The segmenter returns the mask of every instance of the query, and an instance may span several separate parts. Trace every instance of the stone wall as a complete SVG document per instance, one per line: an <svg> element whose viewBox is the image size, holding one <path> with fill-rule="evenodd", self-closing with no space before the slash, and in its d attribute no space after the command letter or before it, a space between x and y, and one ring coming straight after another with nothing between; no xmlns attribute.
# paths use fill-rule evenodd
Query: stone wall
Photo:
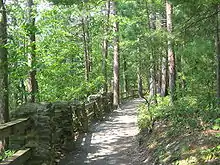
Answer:
<svg viewBox="0 0 220 165"><path fill-rule="evenodd" d="M13 115L14 118L30 117L32 121L31 129L27 133L25 139L25 147L29 147L33 149L33 154L31 160L26 165L54 165L63 153L70 151L74 149L75 136L80 132L87 132L89 128L89 120L93 120L102 119L104 115L112 110L112 100L113 98L112 93L108 93L99 96L94 99L93 98L94 106L92 106L92 111L94 112L93 119L88 119L89 110L86 109L85 103L81 103L74 101L70 102L66 102L62 101L51 103L28 103L21 106L19 108ZM14 136L11 140L11 145L17 143L16 139Z"/></svg>

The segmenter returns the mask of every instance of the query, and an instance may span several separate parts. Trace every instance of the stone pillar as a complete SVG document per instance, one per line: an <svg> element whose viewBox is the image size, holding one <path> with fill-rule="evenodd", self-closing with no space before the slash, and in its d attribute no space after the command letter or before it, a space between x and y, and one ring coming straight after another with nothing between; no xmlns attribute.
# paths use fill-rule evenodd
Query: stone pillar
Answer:
<svg viewBox="0 0 220 165"><path fill-rule="evenodd" d="M51 119L52 123L51 122L52 132L52 140L51 138L52 147L56 153L56 158L59 158L62 151L60 150L68 151L72 150L74 147L74 137L73 124L72 111L71 107L68 102L60 101L61 102L57 102L53 103L52 108L52 109L54 113Z"/></svg>
<svg viewBox="0 0 220 165"><path fill-rule="evenodd" d="M27 164L27 165L31 164L32 165L40 165L38 164L52 165L54 160L54 152L52 151L51 144L51 140L52 130L50 126L51 126L51 116L53 112L51 110L51 104L35 103L28 103L19 107L19 108L16 112L15 117L18 118L30 117L32 121L31 130L27 132L26 139L26 143L25 147L30 148L32 148L32 157Z"/></svg>
<svg viewBox="0 0 220 165"><path fill-rule="evenodd" d="M85 104L83 103L84 104L76 103L72 103L71 106L72 107L74 122L73 120L75 127L78 129L75 131L84 132L88 132L88 120L87 113L85 109Z"/></svg>

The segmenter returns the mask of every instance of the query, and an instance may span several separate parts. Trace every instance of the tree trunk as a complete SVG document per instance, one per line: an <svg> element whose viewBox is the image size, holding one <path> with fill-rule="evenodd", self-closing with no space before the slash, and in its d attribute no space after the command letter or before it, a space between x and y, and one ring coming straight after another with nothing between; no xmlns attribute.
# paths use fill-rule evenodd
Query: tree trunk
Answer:
<svg viewBox="0 0 220 165"><path fill-rule="evenodd" d="M156 99L156 73L155 60L156 60L154 56L155 55L155 51L154 48L151 47L150 62L150 77L149 82L150 86L149 84L150 90L149 88L150 94L150 98L152 101L152 103L156 103L157 102ZM156 30L156 13L154 11L153 6L150 6L150 9L148 7L148 3L147 5L146 3L147 7L148 23L149 29L153 31ZM154 43L154 39L153 36L151 39L151 43ZM150 12L148 11L150 10ZM151 14L149 13L151 12Z"/></svg>
<svg viewBox="0 0 220 165"><path fill-rule="evenodd" d="M127 73L127 63L125 55L123 55L123 82L124 80L123 87L123 92L126 92L126 96L128 93L128 80L127 76L128 78Z"/></svg>
<svg viewBox="0 0 220 165"><path fill-rule="evenodd" d="M28 0L28 7L29 23L28 21L29 27L29 35L30 41L29 45L31 49L31 50L28 54L28 64L30 68L28 79L28 83L27 85L28 91L30 94L30 98L27 100L30 102L35 102L36 100L36 95L38 91L38 86L36 78L36 68L35 70L36 62L36 39L35 32L36 34L35 19L35 14L33 10L34 6L34 4L33 0Z"/></svg>
<svg viewBox="0 0 220 165"><path fill-rule="evenodd" d="M143 86L141 74L141 70L139 66L137 71L138 85L138 94L140 98L143 97Z"/></svg>
<svg viewBox="0 0 220 165"><path fill-rule="evenodd" d="M4 0L0 0L0 124L3 123L10 121L9 120L9 105L8 86L8 63L7 50L5 46L7 42L7 22L5 5L3 1ZM4 140L0 139L0 153L5 150L7 142Z"/></svg>
<svg viewBox="0 0 220 165"><path fill-rule="evenodd" d="M89 72L92 72L92 55L91 57L92 53L92 37L90 37L89 26L89 18L90 17L86 16L85 21L85 31L87 44L88 56L88 63L89 67L88 65Z"/></svg>
<svg viewBox="0 0 220 165"><path fill-rule="evenodd" d="M154 65L156 64L154 64L153 53L154 55L153 51L153 49L150 57L151 64L149 65L151 65L150 68L150 82L149 80L150 86L150 99L151 97L154 101L156 94L156 86L155 73L155 69Z"/></svg>
<svg viewBox="0 0 220 165"><path fill-rule="evenodd" d="M216 20L216 44L215 42L216 47L216 51L217 65L217 103L219 107L220 104L220 46L219 31L219 11L218 13L217 11ZM219 9L219 5L217 5L216 10L218 11Z"/></svg>
<svg viewBox="0 0 220 165"><path fill-rule="evenodd" d="M119 22L116 20L115 20L113 25L114 29L114 36L115 34L114 41L114 57L113 72L114 78L113 82L114 80L113 91L113 105L116 107L120 106L119 105L119 33L118 35L119 29ZM116 19L117 15L117 3L113 1L112 3L113 13L113 14Z"/></svg>
<svg viewBox="0 0 220 165"><path fill-rule="evenodd" d="M82 28L83 36L84 52L84 57L85 63L84 61L85 73L85 79L88 83L89 79L90 65L89 53L89 49L87 41L86 22L85 18L82 18Z"/></svg>
<svg viewBox="0 0 220 165"><path fill-rule="evenodd" d="M162 50L161 65L161 87L160 96L163 97L167 96L168 94L168 81L169 83L168 76L168 61L167 50L162 49L164 50ZM164 14L162 17L161 24L161 28L166 29L166 19Z"/></svg>
<svg viewBox="0 0 220 165"><path fill-rule="evenodd" d="M173 104L176 98L175 97L175 95L176 77L175 64L175 56L173 47L172 38L171 40L169 36L168 41L168 57L169 73L169 85L170 91L171 101ZM167 24L167 30L170 36L172 33L172 4L166 0L166 8Z"/></svg>
<svg viewBox="0 0 220 165"><path fill-rule="evenodd" d="M168 83L167 77L168 79L167 72L167 56L162 56L162 63L161 78L161 96L163 97L167 96L168 93L167 88L167 81Z"/></svg>
<svg viewBox="0 0 220 165"><path fill-rule="evenodd" d="M162 67L161 69L162 65L162 60L161 55L158 59L158 62L156 66L156 85L157 89L156 90L157 94L160 94L161 92L161 81L162 81L161 77L162 77L161 73Z"/></svg>
<svg viewBox="0 0 220 165"><path fill-rule="evenodd" d="M104 83L103 88L104 86L104 92L106 92L107 94L108 90L108 79L107 68L107 64L108 48L108 41L109 25L110 9L110 1L107 1L106 6L106 12L107 12L106 14L107 18L106 25L104 25L105 29L104 27L104 34L105 32L103 43L103 51L102 66L102 70L104 78Z"/></svg>

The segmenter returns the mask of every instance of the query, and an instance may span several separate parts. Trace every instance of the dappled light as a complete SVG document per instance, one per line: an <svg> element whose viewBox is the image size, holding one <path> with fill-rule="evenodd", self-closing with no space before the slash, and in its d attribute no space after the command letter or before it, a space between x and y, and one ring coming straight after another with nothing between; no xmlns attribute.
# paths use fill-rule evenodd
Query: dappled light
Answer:
<svg viewBox="0 0 220 165"><path fill-rule="evenodd" d="M92 165L220 165L220 0L0 0L0 165Z"/></svg>
<svg viewBox="0 0 220 165"><path fill-rule="evenodd" d="M80 154L77 157L75 151L60 162L60 165L77 164L75 165L86 164L102 165L104 164L109 165L113 164L122 165L129 165L127 164L133 165L130 155L136 144L135 139L138 133L137 120L137 105L144 101L143 99L136 99L133 101L129 102L124 105L122 105L120 109L116 109L113 113L108 116L105 121L93 125L90 133L85 134L82 141L77 148Z"/></svg>

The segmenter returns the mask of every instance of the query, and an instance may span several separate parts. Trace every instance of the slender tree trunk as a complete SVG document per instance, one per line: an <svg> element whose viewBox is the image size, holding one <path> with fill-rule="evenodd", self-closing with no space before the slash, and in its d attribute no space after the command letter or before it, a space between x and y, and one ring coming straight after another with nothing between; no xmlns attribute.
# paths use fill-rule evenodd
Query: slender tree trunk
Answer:
<svg viewBox="0 0 220 165"><path fill-rule="evenodd" d="M127 92L125 93L128 94L128 83L127 68L127 63L125 55L123 57L123 82L124 80L123 86L124 84L123 88L123 92Z"/></svg>
<svg viewBox="0 0 220 165"><path fill-rule="evenodd" d="M151 65L150 68L150 99L151 97L154 101L156 94L156 87L155 72L154 61L153 54L154 56L153 49L150 57L151 64L149 65Z"/></svg>
<svg viewBox="0 0 220 165"><path fill-rule="evenodd" d="M157 102L156 99L156 73L155 60L156 60L154 56L155 55L155 51L154 48L151 48L150 63L150 77L149 82L150 90L149 88L150 92L150 98L152 99L152 103L156 103ZM148 8L148 4L146 4L147 6L148 23L149 29L153 30L152 31L156 30L156 13L154 11L153 6L150 6L150 9ZM151 41L151 43L154 43L154 39L152 36ZM151 15L149 11L149 9L151 12Z"/></svg>
<svg viewBox="0 0 220 165"><path fill-rule="evenodd" d="M90 73L92 70L92 55L91 57L92 53L92 40L91 42L92 37L90 37L89 26L89 16L86 16L84 20L85 29L85 33L87 45L88 57L88 68Z"/></svg>
<svg viewBox="0 0 220 165"><path fill-rule="evenodd" d="M217 65L217 104L220 105L220 46L219 31L219 14L218 9L219 11L219 5L217 5L216 10L217 10L216 21L216 41L215 46L216 44L216 49Z"/></svg>
<svg viewBox="0 0 220 165"><path fill-rule="evenodd" d="M177 68L176 66L177 73L181 73L179 75L175 75L177 76L177 80L179 80L175 83L177 83L176 86L176 91L178 91L178 96L181 97L183 96L183 92L184 88L183 89L184 84L183 86L182 71L182 59L181 55L178 55L176 58L176 62ZM176 99L178 99L177 97Z"/></svg>
<svg viewBox="0 0 220 165"><path fill-rule="evenodd" d="M113 25L114 29L114 36L115 34L114 41L114 56L113 73L114 77L113 94L113 104L116 108L117 107L119 106L119 90L120 92L119 87L119 33L118 35L119 29L119 22L116 20ZM112 3L113 13L113 14L116 19L117 15L117 3L113 1Z"/></svg>
<svg viewBox="0 0 220 165"><path fill-rule="evenodd" d="M163 97L167 96L168 94L168 82L169 84L168 75L168 61L167 50L163 50L165 51L162 51L161 72L161 91L160 95ZM161 24L163 29L166 29L166 19L165 17L167 16L163 15L162 17Z"/></svg>
<svg viewBox="0 0 220 165"><path fill-rule="evenodd" d="M84 52L84 57L85 63L84 61L85 73L85 79L88 83L89 79L90 65L89 52L87 40L86 27L86 23L85 18L82 18L82 28L83 36Z"/></svg>
<svg viewBox="0 0 220 165"><path fill-rule="evenodd" d="M141 74L141 70L139 66L137 70L138 86L138 93L139 97L143 97L143 86Z"/></svg>
<svg viewBox="0 0 220 165"><path fill-rule="evenodd" d="M110 1L107 1L106 6L106 12L107 12L106 14L107 18L106 25L103 27L105 27L104 30L105 36L104 34L103 47L103 51L102 55L103 53L102 64L102 68L104 79L104 92L106 92L107 94L108 90L108 81L107 66L108 49L109 41L108 41L109 25L110 9Z"/></svg>
<svg viewBox="0 0 220 165"><path fill-rule="evenodd" d="M161 73L162 67L161 69L162 65L162 60L161 62L162 58L160 56L158 60L157 69L156 68L157 72L157 77L156 75L157 79L156 77L157 81L157 90L156 90L158 95L159 94L161 93L161 81L162 83L161 75L162 77Z"/></svg>
<svg viewBox="0 0 220 165"><path fill-rule="evenodd" d="M169 36L168 41L168 57L169 73L169 85L170 91L171 101L173 104L176 98L175 97L176 76L175 65L175 56L173 47L172 38L171 40ZM167 30L170 35L172 34L172 4L166 0L166 8L167 24Z"/></svg>
<svg viewBox="0 0 220 165"><path fill-rule="evenodd" d="M162 56L162 63L161 78L161 96L163 97L167 96L168 93L167 88L167 81L168 83L167 77L168 79L167 70L167 63L168 59L167 61L167 56Z"/></svg>
<svg viewBox="0 0 220 165"><path fill-rule="evenodd" d="M28 91L31 95L29 99L29 102L35 102L36 100L36 95L38 91L38 86L36 78L36 68L35 70L36 62L36 38L35 34L36 32L35 27L34 4L33 0L28 0L28 6L29 24L30 28L29 32L30 44L29 43L31 50L29 54L28 52L28 64L31 69L30 68L28 79L28 83L27 85Z"/></svg>
<svg viewBox="0 0 220 165"><path fill-rule="evenodd" d="M5 46L7 42L7 22L5 5L3 1L4 0L0 0L0 124L3 123L8 122L9 120L9 105L8 86L8 63L7 50ZM8 140L0 139L0 154L3 150L4 151L7 146L7 141Z"/></svg>

